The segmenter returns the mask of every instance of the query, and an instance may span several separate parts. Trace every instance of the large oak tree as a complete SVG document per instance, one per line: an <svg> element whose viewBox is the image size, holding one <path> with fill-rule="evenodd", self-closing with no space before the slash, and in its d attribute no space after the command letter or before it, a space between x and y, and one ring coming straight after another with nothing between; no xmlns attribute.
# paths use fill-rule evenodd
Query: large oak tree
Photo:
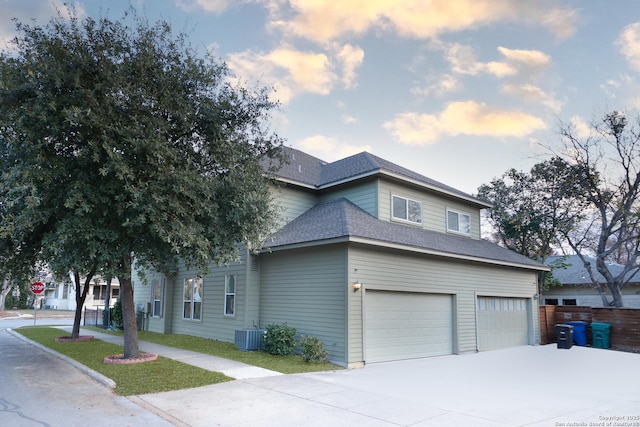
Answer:
<svg viewBox="0 0 640 427"><path fill-rule="evenodd" d="M63 19L60 15L43 26L17 23L18 35L12 48L0 54L0 143L3 147L0 168L0 235L4 248L12 249L2 266L5 270L24 265L24 259L45 261L56 271L72 271L85 277L94 273L119 278L125 330L124 358L133 358L139 354L131 276L132 262L161 269L179 261L204 270L212 263L228 262L237 255L237 242L257 246L271 226L273 214L269 198L268 181L260 162L265 157L277 157L283 141L268 128L269 113L278 106L269 99L266 89L250 90L230 84L225 64L192 48L184 34L174 34L167 22L149 23L131 10L119 20Z"/></svg>

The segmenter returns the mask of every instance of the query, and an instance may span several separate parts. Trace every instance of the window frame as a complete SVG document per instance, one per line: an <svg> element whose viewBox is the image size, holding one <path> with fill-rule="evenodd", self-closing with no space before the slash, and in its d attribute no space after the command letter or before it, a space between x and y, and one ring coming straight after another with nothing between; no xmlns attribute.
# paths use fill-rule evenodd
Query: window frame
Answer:
<svg viewBox="0 0 640 427"><path fill-rule="evenodd" d="M408 224L417 225L422 225L422 217L423 215L422 202L414 199L396 194L391 194L391 219L396 221L400 221ZM405 204L405 208L406 218L399 217L395 215L395 206L394 199L400 199L404 200ZM410 220L410 201L418 205L419 209L418 221Z"/></svg>
<svg viewBox="0 0 640 427"><path fill-rule="evenodd" d="M203 287L204 282L202 276L195 276L184 279L182 292L183 294L183 309L182 318L183 320L198 321L202 321L203 315ZM190 283L190 288L188 292L187 291L187 284ZM189 299L187 299L187 292L189 294ZM199 299L195 299L197 295Z"/></svg>
<svg viewBox="0 0 640 427"><path fill-rule="evenodd" d="M229 317L235 317L236 313L236 299L237 279L236 275L225 275L224 288L224 305L223 312L224 316ZM233 292L229 292L229 283L231 278L232 280L233 288ZM229 306L229 297L231 297L231 313L228 312Z"/></svg>
<svg viewBox="0 0 640 427"><path fill-rule="evenodd" d="M471 215L468 213L454 209L446 208L446 222L447 232L450 232L462 235L469 236L471 235ZM461 216L468 217L468 231L460 230L460 226L461 222L460 220ZM457 214L457 229L452 228L450 223L449 214Z"/></svg>
<svg viewBox="0 0 640 427"><path fill-rule="evenodd" d="M151 282L151 288L150 297L151 308L150 317L157 318L162 318L163 316L164 303L165 291L165 277L154 277ZM159 299L155 298L159 295L156 294L157 289L160 292Z"/></svg>

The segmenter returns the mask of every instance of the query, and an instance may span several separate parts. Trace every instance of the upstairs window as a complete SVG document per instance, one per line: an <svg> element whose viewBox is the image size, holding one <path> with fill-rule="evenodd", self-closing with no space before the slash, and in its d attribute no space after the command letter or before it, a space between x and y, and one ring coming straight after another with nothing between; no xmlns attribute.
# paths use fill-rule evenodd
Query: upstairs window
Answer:
<svg viewBox="0 0 640 427"><path fill-rule="evenodd" d="M467 234L471 234L470 217L468 214L466 214L451 210L447 210L447 230L458 233Z"/></svg>
<svg viewBox="0 0 640 427"><path fill-rule="evenodd" d="M406 221L418 224L421 224L422 220L422 206L420 202L399 196L393 195L392 198L392 218L395 219Z"/></svg>

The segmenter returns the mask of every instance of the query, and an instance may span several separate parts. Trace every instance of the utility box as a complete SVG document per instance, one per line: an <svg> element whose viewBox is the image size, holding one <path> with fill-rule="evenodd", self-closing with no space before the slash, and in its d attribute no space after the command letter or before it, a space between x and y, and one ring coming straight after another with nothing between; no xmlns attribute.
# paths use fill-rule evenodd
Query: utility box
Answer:
<svg viewBox="0 0 640 427"><path fill-rule="evenodd" d="M554 327L556 328L557 344L557 349L570 349L573 344L573 326L566 324L558 324Z"/></svg>
<svg viewBox="0 0 640 427"><path fill-rule="evenodd" d="M235 330L235 344L238 349L242 351L246 351L259 350L262 348L263 338L266 333L266 329L244 329L240 330Z"/></svg>
<svg viewBox="0 0 640 427"><path fill-rule="evenodd" d="M606 349L610 348L610 336L611 324L603 322L594 322L591 324L592 334L592 344L594 348L601 348Z"/></svg>

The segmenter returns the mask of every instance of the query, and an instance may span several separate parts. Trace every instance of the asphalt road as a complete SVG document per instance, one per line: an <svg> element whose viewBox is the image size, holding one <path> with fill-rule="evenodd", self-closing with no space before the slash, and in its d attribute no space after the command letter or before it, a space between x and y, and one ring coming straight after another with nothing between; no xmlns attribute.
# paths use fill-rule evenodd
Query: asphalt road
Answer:
<svg viewBox="0 0 640 427"><path fill-rule="evenodd" d="M172 424L135 404L125 397L118 396L109 389L57 357L35 347L9 334L5 329L17 327L16 322L33 325L33 319L20 321L5 319L0 321L0 426L24 427L49 426L88 426L96 427L107 426L171 426ZM51 324L62 324L58 319Z"/></svg>

